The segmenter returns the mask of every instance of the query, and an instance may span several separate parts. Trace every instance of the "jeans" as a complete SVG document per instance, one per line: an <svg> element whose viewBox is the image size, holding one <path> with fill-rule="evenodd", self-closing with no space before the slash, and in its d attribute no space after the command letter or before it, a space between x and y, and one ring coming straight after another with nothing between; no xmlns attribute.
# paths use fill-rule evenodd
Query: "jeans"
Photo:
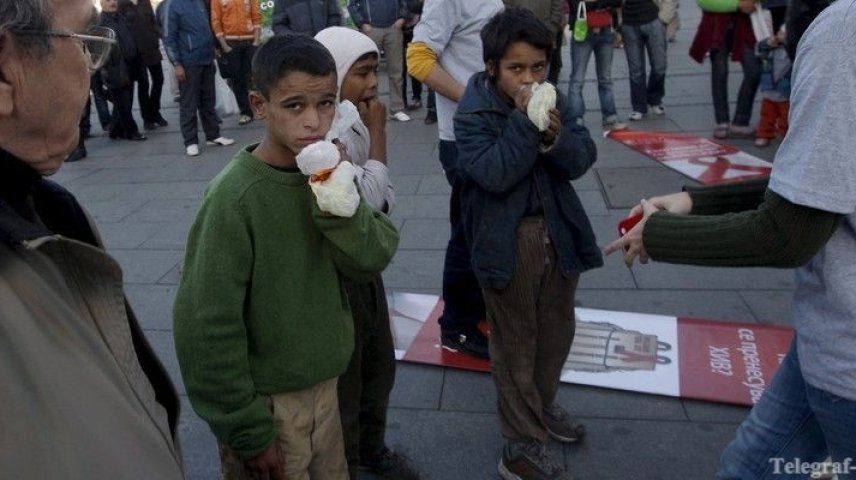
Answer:
<svg viewBox="0 0 856 480"><path fill-rule="evenodd" d="M733 32L729 31L726 37L726 49L710 50L711 72L711 89L716 123L721 124L728 123L730 119L728 97L728 68ZM741 63L744 75L738 94L736 107L732 123L738 126L748 126L751 118L755 96L760 82L761 64L752 48L745 47Z"/></svg>
<svg viewBox="0 0 856 480"><path fill-rule="evenodd" d="M554 245L550 242L546 222L543 217L525 217L517 228L517 251L512 279L505 289L486 288L484 292L491 332L489 343L492 375L497 391L498 414L502 435L511 442L534 440L544 444L549 436L543 418L543 409L554 401L563 367L568 355L575 333L574 300L578 277L566 278L561 271Z"/></svg>
<svg viewBox="0 0 856 480"><path fill-rule="evenodd" d="M458 173L456 142L441 140L439 146L439 157L448 181L452 188L449 214L451 226L451 233L446 252L444 264L442 292L444 301L444 311L439 320L442 330L452 330L472 327L485 318L485 307L481 289L472 269L470 251L465 238L464 227L461 216L461 206L460 197L461 179Z"/></svg>
<svg viewBox="0 0 856 480"><path fill-rule="evenodd" d="M184 140L184 145L198 144L197 111L201 118L203 130L207 140L214 140L220 136L219 118L215 110L216 96L214 83L215 73L215 68L213 64L194 66L184 66L186 80L180 83L180 108L179 115L182 135Z"/></svg>
<svg viewBox="0 0 856 480"><path fill-rule="evenodd" d="M648 23L641 25L624 25L621 31L624 40L630 81L631 103L633 111L645 114L649 105L655 106L661 105L665 94L665 76L667 64L666 54L667 46L665 26L657 18ZM646 77L645 54L647 50L651 70L646 84Z"/></svg>
<svg viewBox="0 0 856 480"><path fill-rule="evenodd" d="M611 69L614 49L613 44L613 30L606 28L597 33L589 33L585 41L581 42L573 41L571 47L572 70L568 92L571 110L573 118L582 118L585 113L585 107L582 90L590 57L594 53L595 57L598 86L598 92L603 122L605 123L609 117L616 115L616 110L612 86Z"/></svg>
<svg viewBox="0 0 856 480"><path fill-rule="evenodd" d="M736 437L726 448L721 457L717 476L719 480L732 479L746 480L765 479L808 478L807 474L787 476L784 463L793 462L798 458L802 462L821 462L829 456L836 462L845 463L848 457L851 464L856 462L856 402L811 386L804 380L800 368L795 338L788 353L760 400L737 430ZM856 464L850 473L838 473L839 480L856 479Z"/></svg>

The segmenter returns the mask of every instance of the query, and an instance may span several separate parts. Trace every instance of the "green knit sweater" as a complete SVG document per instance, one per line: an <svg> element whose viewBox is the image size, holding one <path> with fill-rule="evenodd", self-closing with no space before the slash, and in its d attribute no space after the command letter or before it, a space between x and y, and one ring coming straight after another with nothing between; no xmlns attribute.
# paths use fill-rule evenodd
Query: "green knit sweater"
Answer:
<svg viewBox="0 0 856 480"><path fill-rule="evenodd" d="M277 171L252 155L253 146L243 149L210 184L189 234L184 267L174 306L175 343L184 383L193 408L210 426L216 437L246 459L263 451L276 438L275 422L263 396L275 393L301 390L344 373L354 346L352 318L341 277L367 281L386 267L397 248L398 232L385 215L374 212L362 202L352 218L335 217L319 210L304 174Z"/></svg>
<svg viewBox="0 0 856 480"><path fill-rule="evenodd" d="M684 187L694 201L691 215L678 215L665 212L654 213L647 221L643 233L643 243L646 251L653 260L671 263L717 266L766 266L792 268L808 262L829 239L843 216L836 214L792 203L767 188L767 178L745 182L711 187Z"/></svg>

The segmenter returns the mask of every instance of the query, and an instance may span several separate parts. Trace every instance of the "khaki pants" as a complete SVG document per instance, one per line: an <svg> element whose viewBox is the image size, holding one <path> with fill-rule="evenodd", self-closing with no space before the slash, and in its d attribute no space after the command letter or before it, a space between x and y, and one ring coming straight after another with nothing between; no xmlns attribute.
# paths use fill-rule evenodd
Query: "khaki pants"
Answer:
<svg viewBox="0 0 856 480"><path fill-rule="evenodd" d="M348 473L344 453L342 434L336 391L337 379L333 378L301 391L271 395L272 409L279 431L278 441L284 458L285 480L348 480ZM246 467L244 462L229 447L221 445L220 450L223 475L223 480L256 480L256 475Z"/></svg>
<svg viewBox="0 0 856 480"><path fill-rule="evenodd" d="M574 298L578 277L566 278L561 272L554 246L550 242L545 222L542 217L525 217L518 228L516 256L511 282L504 290L485 288L484 296L491 333L489 343L493 377L497 391L498 413L502 435L511 441L536 440L543 443L549 438L543 419L543 407L553 402L559 383L563 365L568 355L575 331Z"/></svg>
<svg viewBox="0 0 856 480"><path fill-rule="evenodd" d="M390 95L389 108L392 113L404 110L405 104L403 97L403 86L404 64L402 52L404 47L403 42L403 30L390 27L383 28L374 26L368 36L377 44L378 48L384 50L386 61Z"/></svg>

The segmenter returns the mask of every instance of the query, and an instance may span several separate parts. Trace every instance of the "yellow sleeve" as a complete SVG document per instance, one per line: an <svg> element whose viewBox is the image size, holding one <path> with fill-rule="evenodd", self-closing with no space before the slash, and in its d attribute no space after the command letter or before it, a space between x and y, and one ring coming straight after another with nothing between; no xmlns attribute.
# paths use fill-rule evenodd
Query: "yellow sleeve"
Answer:
<svg viewBox="0 0 856 480"><path fill-rule="evenodd" d="M431 49L428 45L423 42L411 42L407 49L406 63L409 74L420 81L424 81L437 63L438 58L436 52Z"/></svg>

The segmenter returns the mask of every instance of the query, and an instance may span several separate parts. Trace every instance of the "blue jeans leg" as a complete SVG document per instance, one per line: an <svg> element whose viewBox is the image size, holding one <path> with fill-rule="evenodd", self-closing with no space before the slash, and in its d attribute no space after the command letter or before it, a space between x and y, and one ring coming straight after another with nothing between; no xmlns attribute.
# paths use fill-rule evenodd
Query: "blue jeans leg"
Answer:
<svg viewBox="0 0 856 480"><path fill-rule="evenodd" d="M626 56L628 65L632 110L643 114L647 113L646 75L644 35L640 26L624 25L621 30L624 39Z"/></svg>
<svg viewBox="0 0 856 480"><path fill-rule="evenodd" d="M439 149L440 160L452 189L449 214L451 226L451 234L447 247L444 265L442 290L445 306L439 321L441 328L446 330L470 328L486 318L484 301L481 288L472 269L470 251L466 242L461 214L460 194L461 180L458 172L456 142L440 140Z"/></svg>
<svg viewBox="0 0 856 480"><path fill-rule="evenodd" d="M842 465L848 465L850 468L849 472L838 473L838 480L851 480L856 479L856 430L856 401L846 399L807 384L807 394L809 402L820 426L832 461Z"/></svg>
<svg viewBox="0 0 856 480"><path fill-rule="evenodd" d="M571 41L571 52L572 68L568 90L568 95L571 113L574 118L582 118L585 114L585 105L582 90L584 84L587 68L592 51L591 38L591 34L584 42Z"/></svg>
<svg viewBox="0 0 856 480"><path fill-rule="evenodd" d="M611 70L614 50L613 41L613 33L612 29L605 29L600 32L590 36L595 57L599 99L603 123L605 123L609 117L616 115L616 110L613 91L613 84L611 76Z"/></svg>
<svg viewBox="0 0 856 480"><path fill-rule="evenodd" d="M735 439L727 446L721 457L716 478L720 480L745 480L806 478L806 475L788 476L777 459L784 459L779 462L791 462L798 458L806 463L823 461L828 453L823 431L807 395L807 386L800 369L795 340L774 377L759 401L750 412L749 416L738 428Z"/></svg>
<svg viewBox="0 0 856 480"><path fill-rule="evenodd" d="M665 26L656 18L655 20L646 24L641 27L644 33L645 44L650 64L650 73L647 84L646 96L648 105L656 106L662 104L665 93L665 80L667 64L667 44Z"/></svg>

